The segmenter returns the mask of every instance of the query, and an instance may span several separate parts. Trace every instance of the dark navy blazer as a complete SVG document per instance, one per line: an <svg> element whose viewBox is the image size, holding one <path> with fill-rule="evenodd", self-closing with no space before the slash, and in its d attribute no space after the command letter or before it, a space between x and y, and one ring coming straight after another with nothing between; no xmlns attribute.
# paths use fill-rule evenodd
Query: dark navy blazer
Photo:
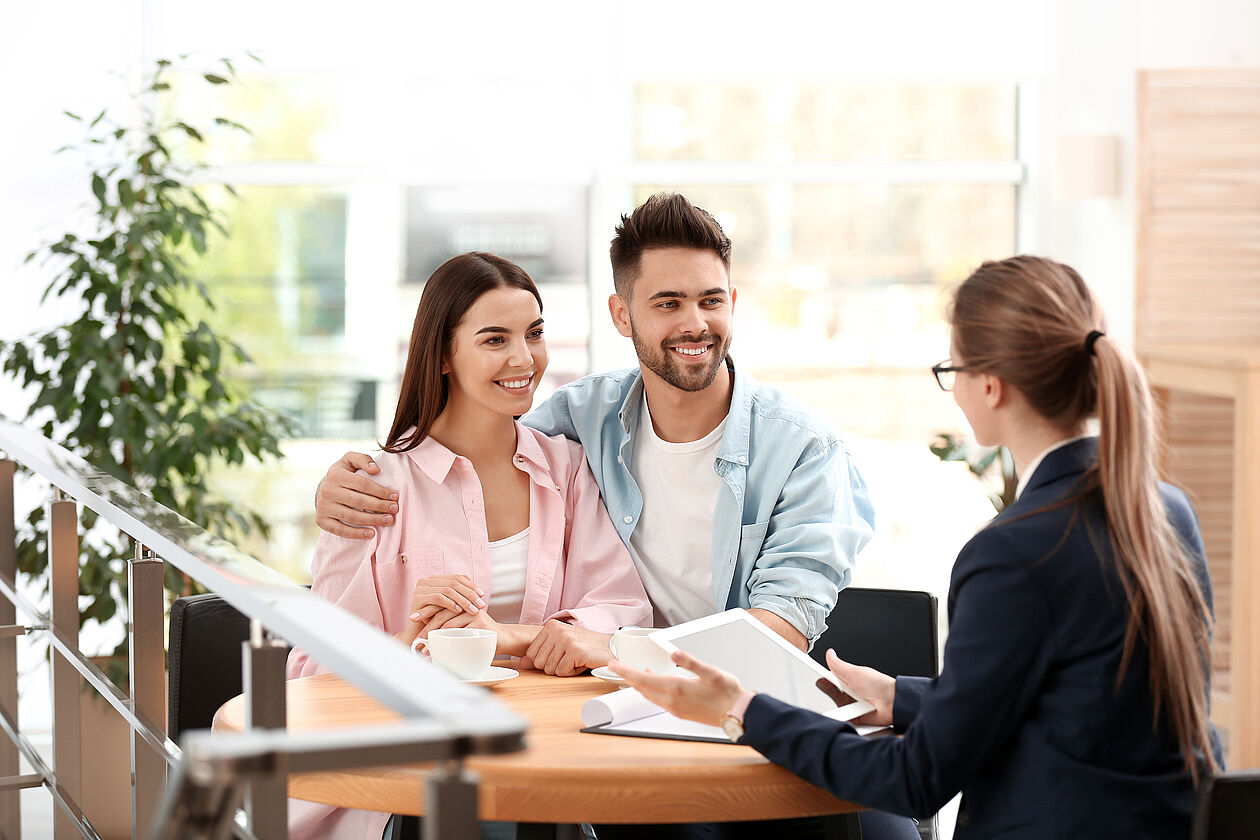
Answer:
<svg viewBox="0 0 1260 840"><path fill-rule="evenodd" d="M861 738L848 726L759 694L746 711L744 743L841 798L895 813L917 816L933 814L960 790L964 793L955 836L959 838L1188 838L1195 795L1175 740L1163 722L1155 726L1146 647L1139 641L1122 684L1116 683L1129 611L1108 542L1101 493L1096 491L1078 505L1052 505L1074 494L1097 454L1097 440L1091 437L1050 452L1033 473L1018 501L969 541L954 562L948 603L950 624L941 677L897 679L893 724L905 737ZM1181 490L1160 485L1171 522L1189 550L1210 606L1212 597L1195 513Z"/></svg>

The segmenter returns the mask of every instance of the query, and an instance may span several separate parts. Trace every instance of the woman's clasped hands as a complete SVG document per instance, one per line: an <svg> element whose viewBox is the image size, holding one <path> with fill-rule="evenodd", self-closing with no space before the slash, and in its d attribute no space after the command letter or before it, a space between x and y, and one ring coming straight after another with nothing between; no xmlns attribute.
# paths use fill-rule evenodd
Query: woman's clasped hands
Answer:
<svg viewBox="0 0 1260 840"><path fill-rule="evenodd" d="M418 636L426 636L431 631L444 628L472 627L499 631L500 626L490 618L486 610L485 594L466 574L430 576L417 581L412 595L408 626L398 637L409 645Z"/></svg>
<svg viewBox="0 0 1260 840"><path fill-rule="evenodd" d="M466 574L430 576L417 581L411 599L408 627L396 637L409 645L417 638L443 628L471 628L493 630L497 635L497 653L519 658L521 666L560 676L572 676L582 673L588 668L601 666L609 661L608 636L573 624L555 620L546 621L542 626L500 623L489 617L485 593Z"/></svg>

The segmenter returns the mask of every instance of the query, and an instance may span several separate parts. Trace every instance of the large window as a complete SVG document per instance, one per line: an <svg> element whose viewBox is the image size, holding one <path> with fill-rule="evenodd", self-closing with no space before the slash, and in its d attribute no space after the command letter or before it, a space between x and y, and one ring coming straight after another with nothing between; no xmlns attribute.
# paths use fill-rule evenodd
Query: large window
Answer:
<svg viewBox="0 0 1260 840"><path fill-rule="evenodd" d="M953 406L922 385L926 365L947 354L943 293L983 259L1009 255L1015 249L1017 188L1023 173L1016 159L1016 87L1009 85L784 82L763 84L641 84L634 91L635 204L657 190L678 190L715 215L733 239L732 282L739 289L738 328L733 353L763 377L805 395L849 432L885 439L924 440L932 431L954 425Z"/></svg>
<svg viewBox="0 0 1260 840"><path fill-rule="evenodd" d="M555 122L552 133L483 131L483 82L424 80L408 87L426 107L381 109L353 94L363 78L265 74L231 90L232 102L216 104L255 129L254 139L233 135L208 150L212 179L236 184L241 199L222 198L231 232L201 263L201 274L224 302L220 317L256 359L250 373L256 396L299 419L303 440L289 444L286 465L239 488L281 524L262 553L278 564L302 571L314 536L308 498L325 467L346 449L372 449L391 423L411 325L425 278L447 257L470 250L490 250L517 261L537 279L544 297L551 362L540 399L559 384L591 371L593 337L600 367L633 360L628 343L613 334L602 301L611 290L605 252L617 216L659 190L679 191L717 216L734 241L732 280L739 290L733 356L755 375L819 409L850 439L878 497L881 543L863 555L869 560L931 554L918 540L971 529L975 517L953 515L929 525L922 519L937 499L976 489L970 476L940 467L926 447L937 432L957 430L956 408L932 383L926 367L948 354L944 315L945 292L980 261L1015 250L1017 194L1024 173L1017 156L1017 89L1014 85L792 80L761 82L639 81L580 101L567 83L541 85L537 113ZM585 136L572 118L599 102L601 119ZM912 586L923 575L898 561L898 577L875 583Z"/></svg>
<svg viewBox="0 0 1260 840"><path fill-rule="evenodd" d="M540 184L535 185L451 186L409 186L406 190L406 260L403 282L420 286L441 263L455 255L472 251L488 251L517 263L538 283L543 300L550 361L542 387L542 394L589 372L589 290L587 280L587 189L583 186Z"/></svg>

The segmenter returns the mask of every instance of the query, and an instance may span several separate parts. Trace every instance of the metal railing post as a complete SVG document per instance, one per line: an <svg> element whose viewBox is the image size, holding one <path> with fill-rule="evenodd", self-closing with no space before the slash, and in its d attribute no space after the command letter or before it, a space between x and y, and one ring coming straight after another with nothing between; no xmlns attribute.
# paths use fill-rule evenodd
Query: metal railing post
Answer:
<svg viewBox="0 0 1260 840"><path fill-rule="evenodd" d="M17 546L15 522L14 491L15 461L0 460L0 576L16 584L17 570ZM16 729L18 724L17 653L17 640L14 635L0 639L0 709ZM0 836L8 840L18 840L21 835L19 790L0 791ZM0 734L0 777L16 777L20 770L18 746ZM0 597L0 625L7 626L16 624L16 606L5 597Z"/></svg>
<svg viewBox="0 0 1260 840"><path fill-rule="evenodd" d="M134 558L129 565L129 634L130 694L134 711L144 716L165 732L164 627L163 562L137 541ZM132 805L132 838L144 838L148 836L166 785L166 763L134 729L131 734Z"/></svg>
<svg viewBox="0 0 1260 840"><path fill-rule="evenodd" d="M79 557L77 507L76 502L67 500L61 490L56 490L54 498L47 506L49 561L51 588L51 624L76 650L79 642ZM63 657L54 652L51 658L52 728L54 767L58 782L73 801L82 802L81 729L81 680L76 669ZM81 836L76 823L60 809L54 809L54 840L67 840Z"/></svg>
<svg viewBox="0 0 1260 840"><path fill-rule="evenodd" d="M243 686L246 697L246 728L282 729L286 727L287 712L285 674L288 646L268 635L259 620L251 621L251 639L242 645ZM248 787L245 800L251 831L260 838L283 840L287 839L287 775L278 772L275 777L254 780Z"/></svg>

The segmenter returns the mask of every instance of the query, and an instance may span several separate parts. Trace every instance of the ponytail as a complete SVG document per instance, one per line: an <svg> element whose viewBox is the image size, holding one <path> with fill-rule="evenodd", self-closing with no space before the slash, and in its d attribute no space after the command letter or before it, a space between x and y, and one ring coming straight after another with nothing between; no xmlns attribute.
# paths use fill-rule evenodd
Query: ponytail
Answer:
<svg viewBox="0 0 1260 840"><path fill-rule="evenodd" d="M1128 353L1106 338L1093 346L1097 376L1097 402L1100 427L1098 469L1110 538L1130 608L1117 684L1128 669L1138 637L1144 638L1148 649L1149 671L1156 720L1163 714L1175 736L1195 785L1200 780L1196 755L1204 756L1210 769L1217 770L1211 744L1207 693L1202 689L1204 669L1208 667L1211 619L1203 592L1162 501L1152 453L1159 451L1160 440L1145 374Z"/></svg>

